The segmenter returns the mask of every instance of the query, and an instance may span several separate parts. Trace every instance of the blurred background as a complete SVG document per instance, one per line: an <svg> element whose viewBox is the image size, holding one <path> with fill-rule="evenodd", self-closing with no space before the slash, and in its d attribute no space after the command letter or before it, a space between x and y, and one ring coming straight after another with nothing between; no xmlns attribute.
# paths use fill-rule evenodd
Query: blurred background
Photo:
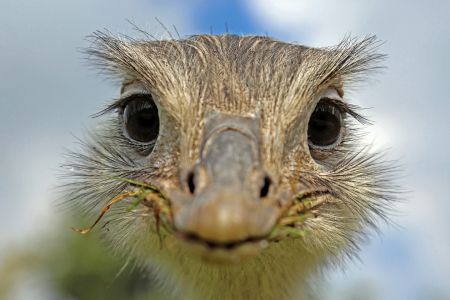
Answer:
<svg viewBox="0 0 450 300"><path fill-rule="evenodd" d="M145 276L134 265L124 266L124 259L113 255L99 241L95 230L89 235L78 235L68 227L80 223L71 213L58 208L57 176L63 148L76 149L76 136L81 136L85 126L89 127L94 123L88 116L97 112L109 100L118 96L119 89L88 68L79 49L90 46L84 38L96 30L107 29L137 37L127 19L161 37L164 31L155 16L169 28L175 25L181 36L203 33L221 34L226 32L225 22L231 33L239 35L267 35L285 41L318 47L336 45L347 33L359 38L374 33L384 42L379 51L388 54L387 67L368 84L351 95L353 103L370 109L364 113L375 121L367 140L374 142L375 148L391 148L391 158L400 159L403 169L401 182L410 193L406 195L407 201L397 205L399 213L392 219L398 226L381 224L382 236L374 234L370 244L363 248L361 260L350 264L345 274L339 271L330 274L314 293L317 299L450 299L450 203L447 189L450 185L450 103L449 98L450 76L450 1L259 0L229 1L83 0L74 1L56 0L2 0L0 10L0 299L146 299L150 293ZM153 295L153 299L163 299L164 295Z"/></svg>

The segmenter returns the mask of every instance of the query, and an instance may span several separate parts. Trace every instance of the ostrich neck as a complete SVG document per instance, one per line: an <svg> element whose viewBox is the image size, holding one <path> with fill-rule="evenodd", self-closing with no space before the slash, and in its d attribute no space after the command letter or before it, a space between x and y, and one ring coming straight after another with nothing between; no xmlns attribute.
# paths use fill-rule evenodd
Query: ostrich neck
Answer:
<svg viewBox="0 0 450 300"><path fill-rule="evenodd" d="M149 270L165 290L172 291L173 299L205 300L214 299L234 300L255 299L261 300L278 299L299 299L306 285L306 280L316 268L318 262L316 258L291 241L284 241L279 243L272 244L258 256L242 264L229 266L207 263L182 252L173 255L164 249L152 255L151 259L146 259Z"/></svg>

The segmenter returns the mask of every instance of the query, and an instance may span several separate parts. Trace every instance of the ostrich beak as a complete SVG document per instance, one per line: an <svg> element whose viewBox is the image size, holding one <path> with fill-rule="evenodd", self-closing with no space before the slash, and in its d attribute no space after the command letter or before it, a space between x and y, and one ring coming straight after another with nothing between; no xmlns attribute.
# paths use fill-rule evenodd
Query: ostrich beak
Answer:
<svg viewBox="0 0 450 300"><path fill-rule="evenodd" d="M273 227L278 217L278 208L267 204L267 200L273 192L273 181L263 169L261 161L260 146L259 120L255 117L245 117L216 114L208 118L205 125L200 158L187 174L186 179L186 184L191 194L190 199L184 202L174 216L174 225L178 233L187 244L204 258L208 260L221 261L239 261L244 257L252 256L268 244L264 239Z"/></svg>

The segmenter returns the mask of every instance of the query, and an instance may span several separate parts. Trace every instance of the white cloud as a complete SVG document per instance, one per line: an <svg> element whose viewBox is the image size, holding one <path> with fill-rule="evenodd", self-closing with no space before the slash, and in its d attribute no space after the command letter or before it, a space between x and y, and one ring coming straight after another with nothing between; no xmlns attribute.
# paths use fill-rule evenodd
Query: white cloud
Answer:
<svg viewBox="0 0 450 300"><path fill-rule="evenodd" d="M344 34L352 32L355 34L364 36L368 32L362 32L354 25L363 23L370 16L372 7L374 6L375 1L339 1L325 0L321 1L307 0L288 0L284 1L270 0L247 0L248 3L257 19L263 20L269 31L277 30L285 33L287 32L295 39L306 35L308 42L316 46L328 46L337 42Z"/></svg>

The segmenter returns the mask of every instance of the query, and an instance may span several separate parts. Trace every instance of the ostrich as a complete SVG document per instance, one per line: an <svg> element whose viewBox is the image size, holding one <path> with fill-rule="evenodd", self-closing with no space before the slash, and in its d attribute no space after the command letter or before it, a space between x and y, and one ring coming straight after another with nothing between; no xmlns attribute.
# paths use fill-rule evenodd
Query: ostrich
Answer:
<svg viewBox="0 0 450 300"><path fill-rule="evenodd" d="M67 152L68 182L67 202L94 216L107 210L100 230L111 247L129 259L133 258L155 277L160 288L170 292L174 299L305 299L309 281L330 267L341 267L357 254L361 244L381 220L387 221L395 196L392 180L393 169L382 153L370 153L362 140L362 125L370 124L369 120L358 113L359 107L348 102L348 91L366 79L368 74L379 67L384 55L376 53L379 43L375 37L367 37L361 40L346 38L336 46L327 48L312 48L259 36L197 35L182 39L157 40L148 35L138 39L98 31L92 35L92 47L86 50L92 62L121 84L120 96L96 116L108 115L103 124L85 135L80 152Z"/></svg>

